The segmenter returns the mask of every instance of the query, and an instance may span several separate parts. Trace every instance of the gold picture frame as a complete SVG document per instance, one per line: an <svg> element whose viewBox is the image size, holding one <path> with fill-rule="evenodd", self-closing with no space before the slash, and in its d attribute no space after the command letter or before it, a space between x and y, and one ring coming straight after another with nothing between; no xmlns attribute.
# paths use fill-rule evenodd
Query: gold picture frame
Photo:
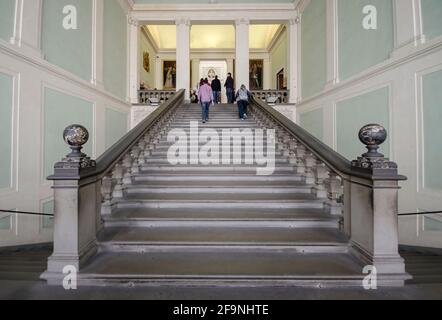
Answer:
<svg viewBox="0 0 442 320"><path fill-rule="evenodd" d="M143 55L143 66L146 72L150 72L150 54L148 52L144 52Z"/></svg>
<svg viewBox="0 0 442 320"><path fill-rule="evenodd" d="M166 90L175 90L176 88L176 61L163 61L163 89Z"/></svg>

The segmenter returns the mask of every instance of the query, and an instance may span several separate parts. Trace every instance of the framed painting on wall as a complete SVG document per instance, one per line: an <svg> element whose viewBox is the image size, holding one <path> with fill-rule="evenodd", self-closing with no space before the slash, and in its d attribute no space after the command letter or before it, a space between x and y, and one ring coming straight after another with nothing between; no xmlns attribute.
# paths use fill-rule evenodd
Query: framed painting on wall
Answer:
<svg viewBox="0 0 442 320"><path fill-rule="evenodd" d="M250 90L263 90L263 60L250 60L249 63L249 74Z"/></svg>
<svg viewBox="0 0 442 320"><path fill-rule="evenodd" d="M176 61L163 61L163 88L166 89L176 89Z"/></svg>
<svg viewBox="0 0 442 320"><path fill-rule="evenodd" d="M144 53L143 51L143 68L144 68L146 72L150 72L150 57L149 53L145 51Z"/></svg>
<svg viewBox="0 0 442 320"><path fill-rule="evenodd" d="M277 86L277 90L286 90L286 84L284 73L284 69L282 69L278 72L276 80Z"/></svg>

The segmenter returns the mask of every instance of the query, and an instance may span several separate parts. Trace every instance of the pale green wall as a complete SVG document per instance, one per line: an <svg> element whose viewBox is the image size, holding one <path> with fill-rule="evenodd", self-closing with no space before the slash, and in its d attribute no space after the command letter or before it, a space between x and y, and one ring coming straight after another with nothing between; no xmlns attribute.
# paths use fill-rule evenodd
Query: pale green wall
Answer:
<svg viewBox="0 0 442 320"><path fill-rule="evenodd" d="M144 34L142 32L141 36L140 55L140 81L144 82L147 87L152 89L155 88L155 56L156 54L154 49ZM143 66L143 53L147 51L150 55L150 72L146 72Z"/></svg>
<svg viewBox="0 0 442 320"><path fill-rule="evenodd" d="M0 38L4 40L9 42L10 39L13 35L14 24L15 12L15 6L16 0L1 0L0 3Z"/></svg>
<svg viewBox="0 0 442 320"><path fill-rule="evenodd" d="M442 231L442 222L441 222L436 219L435 220L435 216L429 215L424 217L425 221L425 231Z"/></svg>
<svg viewBox="0 0 442 320"><path fill-rule="evenodd" d="M0 230L4 231L7 230L11 230L11 214L9 213L0 213Z"/></svg>
<svg viewBox="0 0 442 320"><path fill-rule="evenodd" d="M322 108L311 111L307 112L306 112L300 115L300 123L303 128L320 140L323 140L323 110Z"/></svg>
<svg viewBox="0 0 442 320"><path fill-rule="evenodd" d="M301 69L302 73L301 78L302 88L302 97L305 98L309 97L323 90L326 82L326 4L325 0L312 0L302 15L301 34Z"/></svg>
<svg viewBox="0 0 442 320"><path fill-rule="evenodd" d="M91 79L92 51L92 1L76 0L43 0L42 37L41 45L44 56L46 60L75 74L88 81ZM78 30L65 30L63 27L63 8L67 5L73 5L77 8L78 26Z"/></svg>
<svg viewBox="0 0 442 320"><path fill-rule="evenodd" d="M104 85L106 90L123 99L126 99L127 93L127 17L117 0L105 0L104 4Z"/></svg>
<svg viewBox="0 0 442 320"><path fill-rule="evenodd" d="M424 33L428 39L431 39L438 36L442 35L442 0L421 0L422 6L422 13L424 29Z"/></svg>
<svg viewBox="0 0 442 320"><path fill-rule="evenodd" d="M54 214L54 202L55 201L51 200L43 203L42 208L42 213L47 214ZM53 227L53 217L45 216L43 216L42 219L42 228L45 229L49 229Z"/></svg>
<svg viewBox="0 0 442 320"><path fill-rule="evenodd" d="M12 124L13 118L12 114L13 100L13 78L8 75L0 73L0 148L1 152L0 163L0 188L7 188L11 186L11 169L12 164L11 162L12 154Z"/></svg>
<svg viewBox="0 0 442 320"><path fill-rule="evenodd" d="M90 156L92 156L92 145L94 128L93 121L94 108L92 103L76 97L72 96L47 88L44 89L44 139L43 143L44 165L43 179L52 174L54 164L62 159L70 150L63 140L62 134L64 130L68 125L75 124L80 124L87 128L90 134L89 142L85 145L83 151Z"/></svg>
<svg viewBox="0 0 442 320"><path fill-rule="evenodd" d="M389 88L383 88L362 95L339 102L336 107L337 149L339 153L351 160L355 159L362 154L366 152L365 146L361 144L358 138L359 130L366 124L376 123L385 127L389 133ZM385 143L381 146L380 150L387 158L389 155L390 136Z"/></svg>
<svg viewBox="0 0 442 320"><path fill-rule="evenodd" d="M272 76L271 74L272 80L271 82L273 86L269 89L277 89L277 80L276 76L281 69L284 69L284 76L287 77L288 67L288 50L287 46L288 44L287 33L288 32L284 31L279 40L273 49L270 53L270 58L272 69L271 68Z"/></svg>
<svg viewBox="0 0 442 320"><path fill-rule="evenodd" d="M392 0L338 0L338 13L339 65L340 79L344 80L361 72L368 68L388 59L393 49L394 45L393 10ZM374 5L377 9L378 19L377 17L378 26L377 30L364 30L362 23L364 17L363 8L367 5Z"/></svg>
<svg viewBox="0 0 442 320"><path fill-rule="evenodd" d="M442 189L442 173L440 169L440 165L442 162L442 128L441 124L442 120L442 71L438 71L427 75L423 77L423 108L424 152L425 184L425 188Z"/></svg>
<svg viewBox="0 0 442 320"><path fill-rule="evenodd" d="M105 116L106 118L106 128L105 130L106 134L105 141L106 149L110 148L110 147L127 133L127 113L119 112L109 108L106 108Z"/></svg>

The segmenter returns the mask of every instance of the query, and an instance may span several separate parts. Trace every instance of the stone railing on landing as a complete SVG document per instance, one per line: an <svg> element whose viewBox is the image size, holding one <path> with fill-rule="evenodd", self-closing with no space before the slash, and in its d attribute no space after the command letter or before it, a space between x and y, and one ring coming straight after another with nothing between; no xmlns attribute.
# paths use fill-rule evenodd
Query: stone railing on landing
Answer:
<svg viewBox="0 0 442 320"><path fill-rule="evenodd" d="M170 98L177 92L173 90L140 90L138 91L139 103L142 104L150 104L150 103L149 99L154 98L154 99L158 99L159 103L167 102L166 101Z"/></svg>
<svg viewBox="0 0 442 320"><path fill-rule="evenodd" d="M275 130L275 139L277 143L278 151L283 153L295 167L298 173L306 183L312 185L312 190L316 197L323 200L325 207L329 209L330 213L340 217L342 230L349 238L349 251L366 266L374 267L377 274L378 283L385 285L403 285L405 280L409 278L405 270L404 262L398 252L398 199L399 181L406 180L406 177L399 175L396 163L390 161L377 151L379 147L387 138L387 131L380 125L368 125L362 128L359 134L359 140L367 146L368 151L356 160L350 161L314 137L302 128L259 99L253 98L249 110L250 114L261 127Z"/></svg>
<svg viewBox="0 0 442 320"><path fill-rule="evenodd" d="M289 102L289 94L290 94L289 90L252 90L251 92L254 97L260 99L265 102L269 102L268 98L277 98L276 102L274 103L281 104L288 104Z"/></svg>
<svg viewBox="0 0 442 320"><path fill-rule="evenodd" d="M53 181L55 211L54 230L54 253L49 257L47 270L42 276L49 284L60 285L64 276L63 271L66 266L71 266L79 271L86 261L97 252L96 235L102 228L102 215L109 214L114 200L123 197L123 184L134 174L139 170L139 164L144 163L145 157L149 155L152 149L145 146L154 146L158 141L158 135L168 132L170 123L175 118L177 107L184 102L184 89L177 92L145 119L123 137L95 161L91 159L81 152L82 146L88 141L89 135L87 129L79 125L70 125L63 134L64 139L73 151L60 162L55 164L54 174L47 179Z"/></svg>

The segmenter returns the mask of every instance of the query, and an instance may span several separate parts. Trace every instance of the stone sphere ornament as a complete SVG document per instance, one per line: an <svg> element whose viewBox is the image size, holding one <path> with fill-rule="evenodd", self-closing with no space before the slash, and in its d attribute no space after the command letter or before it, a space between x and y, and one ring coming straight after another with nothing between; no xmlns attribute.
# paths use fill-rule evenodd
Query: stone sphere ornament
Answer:
<svg viewBox="0 0 442 320"><path fill-rule="evenodd" d="M89 139L89 133L87 129L80 125L74 124L67 127L66 128L63 133L63 138L64 140L69 146L74 147L80 147L87 143Z"/></svg>
<svg viewBox="0 0 442 320"><path fill-rule="evenodd" d="M359 132L359 138L362 143L368 146L369 145L380 145L384 143L386 141L387 137L387 133L386 129L382 126L377 124L371 124L364 126Z"/></svg>
<svg viewBox="0 0 442 320"><path fill-rule="evenodd" d="M380 158L385 156L377 152L379 146L385 142L387 138L387 133L386 129L382 126L378 124L370 124L361 128L359 132L359 138L362 143L366 145L369 152L363 155L364 156L370 158Z"/></svg>

